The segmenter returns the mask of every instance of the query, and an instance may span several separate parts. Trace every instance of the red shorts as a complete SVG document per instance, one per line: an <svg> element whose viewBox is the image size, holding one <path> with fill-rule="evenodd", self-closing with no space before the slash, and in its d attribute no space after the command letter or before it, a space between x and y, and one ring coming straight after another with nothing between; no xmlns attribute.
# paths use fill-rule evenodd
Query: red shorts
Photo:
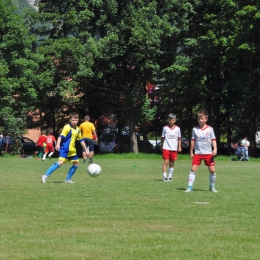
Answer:
<svg viewBox="0 0 260 260"><path fill-rule="evenodd" d="M54 147L52 146L48 146L48 144L45 148L45 152L47 153L52 152L54 152Z"/></svg>
<svg viewBox="0 0 260 260"><path fill-rule="evenodd" d="M214 157L213 158L212 154L200 155L202 154L195 154L192 161L192 165L200 165L202 160L204 160L205 165L208 166L215 166Z"/></svg>
<svg viewBox="0 0 260 260"><path fill-rule="evenodd" d="M162 158L165 160L166 159L170 159L168 160L173 161L177 160L177 155L178 155L177 151L172 151L163 149L163 154Z"/></svg>

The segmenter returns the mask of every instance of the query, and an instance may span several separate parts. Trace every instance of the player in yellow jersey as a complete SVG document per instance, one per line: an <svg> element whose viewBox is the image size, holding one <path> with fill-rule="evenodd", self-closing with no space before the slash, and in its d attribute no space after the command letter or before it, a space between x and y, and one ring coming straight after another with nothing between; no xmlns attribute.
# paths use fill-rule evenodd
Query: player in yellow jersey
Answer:
<svg viewBox="0 0 260 260"><path fill-rule="evenodd" d="M97 136L94 124L90 122L90 118L87 114L84 118L84 122L79 127L83 138L87 147L89 148L89 155L84 149L82 153L83 157L83 163L87 162L86 161L87 156L88 154L89 162L90 163L94 162L93 161L92 159L94 155L94 146L93 135L95 138L95 140L97 140Z"/></svg>
<svg viewBox="0 0 260 260"><path fill-rule="evenodd" d="M76 171L79 166L79 161L75 145L76 141L79 141L84 151L85 150L86 152L86 146L79 129L77 126L79 119L79 114L74 112L70 114L69 119L69 124L65 125L62 131L57 140L56 144L55 149L60 152L60 155L58 161L50 167L42 177L41 179L43 183L47 183L46 182L51 173L61 166L65 162L69 161L73 163L72 167L69 170L66 178L65 183L74 183L71 179L73 175Z"/></svg>

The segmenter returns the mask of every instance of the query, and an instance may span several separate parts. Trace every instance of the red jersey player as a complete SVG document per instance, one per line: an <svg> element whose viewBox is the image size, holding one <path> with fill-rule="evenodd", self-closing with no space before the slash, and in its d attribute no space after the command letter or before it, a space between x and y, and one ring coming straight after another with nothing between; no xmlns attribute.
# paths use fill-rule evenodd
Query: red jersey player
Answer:
<svg viewBox="0 0 260 260"><path fill-rule="evenodd" d="M54 150L54 143L56 146L56 140L54 136L53 135L53 131L50 130L48 135L46 139L46 143L45 154L44 154L42 159L43 161L45 160L48 153L49 153L48 158L51 159L52 154L53 156Z"/></svg>

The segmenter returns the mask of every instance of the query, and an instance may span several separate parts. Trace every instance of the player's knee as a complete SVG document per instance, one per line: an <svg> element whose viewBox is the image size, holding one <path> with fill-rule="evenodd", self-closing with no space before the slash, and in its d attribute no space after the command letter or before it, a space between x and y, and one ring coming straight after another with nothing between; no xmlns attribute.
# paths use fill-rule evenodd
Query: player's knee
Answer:
<svg viewBox="0 0 260 260"><path fill-rule="evenodd" d="M191 170L191 172L196 172L198 168L198 166L196 165L192 165Z"/></svg>
<svg viewBox="0 0 260 260"><path fill-rule="evenodd" d="M59 165L60 166L62 166L64 163L65 162L60 160L57 162Z"/></svg>

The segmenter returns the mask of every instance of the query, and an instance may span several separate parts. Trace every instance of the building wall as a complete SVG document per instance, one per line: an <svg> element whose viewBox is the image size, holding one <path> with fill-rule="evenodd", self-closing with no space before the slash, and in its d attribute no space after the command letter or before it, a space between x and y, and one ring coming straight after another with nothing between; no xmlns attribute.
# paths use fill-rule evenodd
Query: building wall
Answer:
<svg viewBox="0 0 260 260"><path fill-rule="evenodd" d="M24 136L29 138L35 142L36 142L36 141L39 136L41 131L40 132L40 128L36 128L32 129L27 129L27 133L25 134L24 135Z"/></svg>

